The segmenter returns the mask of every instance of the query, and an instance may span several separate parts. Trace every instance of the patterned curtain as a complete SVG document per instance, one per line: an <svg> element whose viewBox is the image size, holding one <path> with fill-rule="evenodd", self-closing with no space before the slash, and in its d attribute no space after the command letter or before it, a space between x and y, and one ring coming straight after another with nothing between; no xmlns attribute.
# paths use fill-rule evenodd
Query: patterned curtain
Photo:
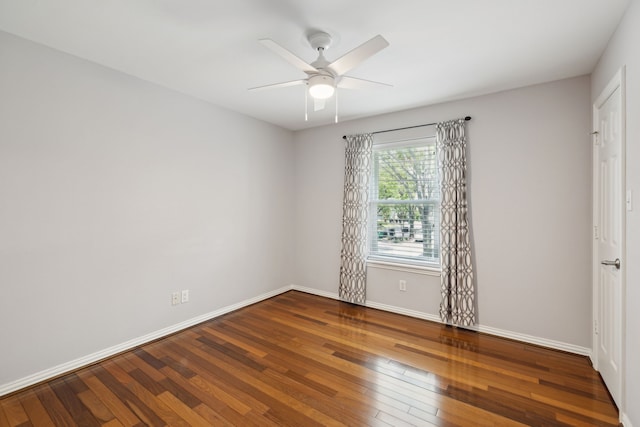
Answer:
<svg viewBox="0 0 640 427"><path fill-rule="evenodd" d="M344 191L343 201L342 238L339 296L343 301L364 305L366 297L365 292L366 286L367 223L369 195L369 187L373 139L371 134L346 136Z"/></svg>
<svg viewBox="0 0 640 427"><path fill-rule="evenodd" d="M475 295L469 229L467 215L466 172L466 150L465 119L437 123L436 133L439 155L441 187L441 213L440 217L441 249L441 267L442 301L440 307L440 316L443 322L454 325L467 326L476 324L475 307Z"/></svg>

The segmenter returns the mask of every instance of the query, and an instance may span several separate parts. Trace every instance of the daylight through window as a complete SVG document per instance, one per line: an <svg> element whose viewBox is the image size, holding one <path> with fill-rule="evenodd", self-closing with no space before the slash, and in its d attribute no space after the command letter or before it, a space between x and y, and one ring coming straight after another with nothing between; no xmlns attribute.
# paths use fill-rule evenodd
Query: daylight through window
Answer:
<svg viewBox="0 0 640 427"><path fill-rule="evenodd" d="M376 260L439 266L439 191L437 157L435 138L426 138L407 142L400 142L375 145L373 149L372 181L370 203L370 217L371 221L369 259Z"/></svg>

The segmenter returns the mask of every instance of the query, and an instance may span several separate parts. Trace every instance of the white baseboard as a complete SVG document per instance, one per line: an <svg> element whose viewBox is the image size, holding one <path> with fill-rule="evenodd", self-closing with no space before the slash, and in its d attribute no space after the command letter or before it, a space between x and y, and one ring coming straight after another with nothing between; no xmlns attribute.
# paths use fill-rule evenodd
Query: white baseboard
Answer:
<svg viewBox="0 0 640 427"><path fill-rule="evenodd" d="M372 308L403 315L407 316L440 323L442 323L439 316L434 315L427 313L395 306L393 306L368 300L366 302L366 306Z"/></svg>
<svg viewBox="0 0 640 427"><path fill-rule="evenodd" d="M626 427L633 427L632 423L631 422L626 413L621 413L620 420L623 426Z"/></svg>
<svg viewBox="0 0 640 427"><path fill-rule="evenodd" d="M496 328L487 326L478 325L473 327L465 327L468 329L492 335L550 348L567 352L591 357L591 349L562 342ZM432 314L376 302L367 300L365 304L368 307L435 322L442 323L439 315ZM295 285L291 285L291 289L334 299L339 299L338 294L321 291L315 289L302 287Z"/></svg>
<svg viewBox="0 0 640 427"><path fill-rule="evenodd" d="M275 296L290 290L292 286L287 286L240 302L187 320L168 327L102 350L97 352L53 367L5 384L0 385L0 396L2 396L75 370L79 369L122 352L129 350L144 344L225 314Z"/></svg>
<svg viewBox="0 0 640 427"><path fill-rule="evenodd" d="M334 293L320 290L313 288L304 287L295 285L290 285L290 289L293 290L299 291L310 294L319 296L336 300L339 300L339 296L338 293Z"/></svg>
<svg viewBox="0 0 640 427"><path fill-rule="evenodd" d="M338 300L339 294L295 285L290 285L275 290L205 314L148 334L105 349L89 355L56 366L8 383L0 385L0 396L2 396L92 364L109 357L198 324L230 312L253 304L291 290L295 290L327 298ZM561 342L484 326L469 328L480 332L577 354L591 356L591 349ZM440 316L366 300L366 306L372 308L435 322L441 323ZM621 415L627 422L622 421L626 427L632 427L626 415Z"/></svg>
<svg viewBox="0 0 640 427"><path fill-rule="evenodd" d="M534 336L486 326L480 325L474 328L468 328L484 333L510 339L554 349L576 354L591 357L591 349L584 347L562 342Z"/></svg>

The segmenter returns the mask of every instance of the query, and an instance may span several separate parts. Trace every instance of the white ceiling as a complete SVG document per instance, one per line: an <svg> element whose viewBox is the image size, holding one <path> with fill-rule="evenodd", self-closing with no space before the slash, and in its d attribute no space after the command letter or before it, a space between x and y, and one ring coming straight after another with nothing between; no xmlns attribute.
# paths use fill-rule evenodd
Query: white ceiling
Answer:
<svg viewBox="0 0 640 427"><path fill-rule="evenodd" d="M293 130L333 123L333 102L322 112L310 112L308 122L304 121L304 85L251 93L248 88L307 77L303 73L258 43L258 39L269 37L310 63L317 57L304 36L313 29L325 30L335 38L325 57L331 61L378 34L386 38L391 45L347 74L352 76L392 84L390 88L339 91L340 120L353 119L590 73L623 14L629 0L306 0L0 0L0 29L5 31L262 120Z"/></svg>

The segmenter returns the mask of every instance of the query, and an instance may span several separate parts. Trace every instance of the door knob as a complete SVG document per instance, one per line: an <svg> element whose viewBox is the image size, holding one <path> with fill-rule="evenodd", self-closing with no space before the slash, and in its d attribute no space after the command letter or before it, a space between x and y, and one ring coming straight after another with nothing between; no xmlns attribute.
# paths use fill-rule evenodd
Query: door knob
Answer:
<svg viewBox="0 0 640 427"><path fill-rule="evenodd" d="M615 266L619 271L620 267L620 261L618 258L613 261L607 260L600 261L602 265L611 266Z"/></svg>

